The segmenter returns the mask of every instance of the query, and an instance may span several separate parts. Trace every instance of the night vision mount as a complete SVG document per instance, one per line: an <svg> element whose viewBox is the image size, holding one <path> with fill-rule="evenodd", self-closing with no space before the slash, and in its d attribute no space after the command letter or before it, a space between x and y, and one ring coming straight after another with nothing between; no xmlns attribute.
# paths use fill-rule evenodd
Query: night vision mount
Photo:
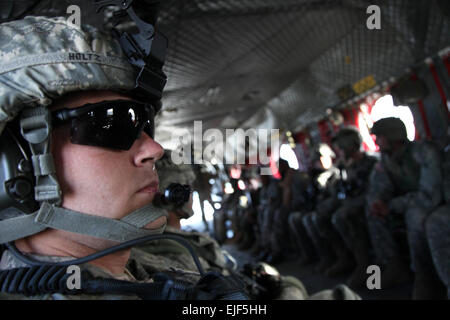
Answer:
<svg viewBox="0 0 450 320"><path fill-rule="evenodd" d="M130 34L126 32L122 32L114 28L113 33L118 39L122 48L130 63L139 70L135 85L134 93L138 96L145 98L149 97L155 105L157 112L161 107L161 101L162 94L167 78L162 69L165 61L168 44L168 40L162 35L155 30L156 18L150 22L145 21L138 17L132 6L134 0L94 0L94 5L97 13L102 12L107 6L115 6L120 8L119 12L114 13L117 17L126 12L131 20L134 22L139 32L135 34ZM152 1L152 4L159 5L159 1Z"/></svg>

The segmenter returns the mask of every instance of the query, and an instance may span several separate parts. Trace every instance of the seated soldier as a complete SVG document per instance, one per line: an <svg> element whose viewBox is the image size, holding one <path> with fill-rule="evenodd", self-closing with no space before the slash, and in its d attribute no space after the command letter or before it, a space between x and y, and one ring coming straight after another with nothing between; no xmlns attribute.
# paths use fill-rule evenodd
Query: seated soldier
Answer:
<svg viewBox="0 0 450 320"><path fill-rule="evenodd" d="M207 271L216 271L222 274L246 279L249 286L253 288L250 292L250 298L256 298L290 300L302 300L306 299L321 300L329 300L338 298L345 299L360 299L358 295L345 286L341 285L331 289L325 290L309 296L303 284L294 277L281 275L275 268L268 264L260 262L246 265L242 268L242 272L238 271L237 261L226 251L221 248L219 244L206 233L181 230L180 219L187 219L193 215L192 206L192 200L183 204L173 204L167 203L163 206L168 212L168 222L164 233L179 235L189 242L196 252L203 268ZM177 269L173 265L161 266L161 271L167 274L179 272L187 277L199 276L197 269L188 250L172 240L162 239L139 246L134 252L140 258L154 255L155 259L159 257L170 257L170 261L175 261L182 267ZM170 153L166 151L165 155L157 164L158 176L160 177L161 193L170 185L176 183L183 185L192 183L195 177L189 165L174 165L170 158ZM141 250L146 253L138 254Z"/></svg>
<svg viewBox="0 0 450 320"><path fill-rule="evenodd" d="M405 125L399 118L385 118L376 122L372 129L381 152L381 160L375 167L371 175L368 196L368 204L367 217L369 232L376 257L382 265L381 287L386 288L396 285L409 282L409 274L410 270L401 256L400 243L394 234L402 229L406 232L411 262L411 268L415 274L413 298L420 299L439 297L442 286L435 271L427 244L425 229L425 222L431 212L441 204L442 198L442 187L441 156L437 149L429 143L409 142L407 138Z"/></svg>
<svg viewBox="0 0 450 320"><path fill-rule="evenodd" d="M365 284L367 276L366 270L369 264L369 252L370 248L365 216L364 212L365 204L365 195L367 190L368 180L371 172L377 160L376 158L362 151L362 139L358 130L354 127L347 127L341 129L333 139L333 144L337 152L341 154L340 158L342 161L339 166L341 177L338 197L340 198L341 202L339 209L333 213L332 219L332 223L335 229L339 232L340 237L334 237L332 242L339 260L327 272L331 275L346 271L352 264L353 258L356 262L356 266L346 283L351 287L358 287ZM339 240L343 238L344 244Z"/></svg>
<svg viewBox="0 0 450 320"><path fill-rule="evenodd" d="M299 257L299 262L302 264L308 264L316 259L316 253L314 250L314 246L307 234L307 232L302 222L303 217L314 209L316 198L318 192L317 181L317 176L320 171L310 170L308 173L304 172L298 172L294 175L293 182L293 204L292 206L295 211L290 213L288 222L289 224L289 231Z"/></svg>
<svg viewBox="0 0 450 320"><path fill-rule="evenodd" d="M260 238L260 246L261 250L260 254L257 258L257 261L265 261L273 259L273 248L274 218L276 209L279 208L281 202L280 195L279 181L272 176L267 176L267 186L263 184L263 189L261 190L260 203L258 211L258 222L260 233L259 240ZM266 178L262 177L263 181L266 181Z"/></svg>
<svg viewBox="0 0 450 320"><path fill-rule="evenodd" d="M279 159L279 172L281 176L281 180L277 180L278 193L279 192L278 206L274 208L272 220L272 227L271 231L268 235L270 236L270 249L271 253L267 261L271 264L277 264L284 260L289 252L290 248L289 230L288 223L289 215L292 210L292 181L293 171L286 160Z"/></svg>
<svg viewBox="0 0 450 320"><path fill-rule="evenodd" d="M269 207L269 198L268 194L270 179L269 175L260 175L261 187L257 191L257 201L255 204L256 212L256 216L255 237L255 243L251 251L253 255L260 255L264 250L264 240L265 236L263 232L264 226L264 222L265 212Z"/></svg>
<svg viewBox="0 0 450 320"><path fill-rule="evenodd" d="M425 225L427 239L435 268L441 280L447 288L447 298L450 299L450 216L450 144L444 148L443 173L443 187L445 204L433 211L427 219ZM450 129L448 129L448 134L450 133Z"/></svg>
<svg viewBox="0 0 450 320"><path fill-rule="evenodd" d="M336 186L339 176L337 168L331 165L332 159L335 155L333 151L325 144L321 145L326 147L327 152L323 151L324 147L320 147L313 162L315 170L320 172L317 176L318 190L313 210L304 214L302 218L302 223L306 231L309 238L313 244L319 260L315 267L315 271L319 273L323 273L332 266L336 259L335 255L330 244L323 235L320 234L317 216L330 215L335 210L339 203L337 196Z"/></svg>
<svg viewBox="0 0 450 320"><path fill-rule="evenodd" d="M353 127L347 127L340 130L333 139L333 146L338 156L339 161L338 166L340 174L335 186L335 190L330 201L334 205L323 208L320 204L312 217L317 233L329 243L337 260L324 271L325 275L332 277L355 269L353 273L348 280L348 284L352 286L360 286L366 279L366 269L369 263L368 254L369 248L367 234L365 226L364 210L365 200L364 195L369 174L376 160L361 151L362 139L357 129ZM355 258L357 263L355 268Z"/></svg>

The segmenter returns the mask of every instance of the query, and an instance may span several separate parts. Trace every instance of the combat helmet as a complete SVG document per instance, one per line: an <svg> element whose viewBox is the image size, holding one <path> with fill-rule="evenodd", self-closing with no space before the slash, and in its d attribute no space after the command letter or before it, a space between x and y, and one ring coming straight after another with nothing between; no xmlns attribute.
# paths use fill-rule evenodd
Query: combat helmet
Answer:
<svg viewBox="0 0 450 320"><path fill-rule="evenodd" d="M354 152L360 150L362 142L362 138L357 128L353 126L348 126L339 130L339 131L332 139L332 143L336 145L343 150L347 152Z"/></svg>
<svg viewBox="0 0 450 320"><path fill-rule="evenodd" d="M402 120L398 118L392 117L384 118L379 120L375 122L371 130L371 133L377 136L381 136L385 137L388 141L405 141L407 138L407 133L406 128Z"/></svg>
<svg viewBox="0 0 450 320"><path fill-rule="evenodd" d="M126 94L139 100L150 102L156 113L161 107L160 99L166 78L162 70L167 45L167 41L156 33L154 26L141 20L135 22L141 31L153 31L152 37L147 37L116 31L116 38L103 34L95 28L84 25L80 26L67 22L65 18L29 17L19 20L0 24L0 163L0 243L10 242L42 231L49 227L120 242L156 233L161 233L164 227L152 230L141 228L151 222L168 213L150 204L131 213L119 220L85 214L60 207L62 193L56 176L51 147L52 120L48 108L54 100L68 93L87 90L108 90ZM125 9L133 19L132 6Z"/></svg>

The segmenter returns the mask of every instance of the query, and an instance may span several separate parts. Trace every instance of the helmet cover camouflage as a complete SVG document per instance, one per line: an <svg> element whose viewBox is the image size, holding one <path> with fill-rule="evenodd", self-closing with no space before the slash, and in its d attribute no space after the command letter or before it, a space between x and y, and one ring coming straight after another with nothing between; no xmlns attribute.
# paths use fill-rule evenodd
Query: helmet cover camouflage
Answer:
<svg viewBox="0 0 450 320"><path fill-rule="evenodd" d="M53 18L28 16L23 19L0 24L0 134L7 121L12 120L24 107L49 106L54 99L71 92L86 90L107 90L125 92L134 88L135 84L136 72L128 62L118 41L107 35L101 33L92 27L84 25L80 27L67 22L65 18Z"/></svg>

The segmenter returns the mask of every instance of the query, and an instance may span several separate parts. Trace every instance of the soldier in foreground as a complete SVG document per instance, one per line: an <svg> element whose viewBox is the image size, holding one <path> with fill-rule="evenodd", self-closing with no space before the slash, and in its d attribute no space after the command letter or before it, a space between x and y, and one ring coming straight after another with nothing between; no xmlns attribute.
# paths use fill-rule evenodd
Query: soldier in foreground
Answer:
<svg viewBox="0 0 450 320"><path fill-rule="evenodd" d="M133 53L126 51L132 58L128 59L117 39L108 36L89 26L78 27L61 18L27 17L22 20L5 23L0 26L0 50L2 65L0 76L1 106L0 117L2 166L6 188L1 194L0 242L5 245L0 262L3 298L23 298L27 296L43 299L192 299L248 298L241 290L241 286L222 277L201 272L201 278L207 278L201 289L196 288L196 279L183 277L179 274L163 275L152 272L161 261L150 255L136 259L130 247L162 234L167 221L167 212L152 203L158 190L158 178L154 163L164 154L161 146L153 139L155 115L161 107L160 100L166 77L162 71L167 41L156 33L150 44L142 37L132 44L147 48ZM68 287L66 270L69 265L78 265L81 269L81 287ZM167 257L163 263L175 267L181 265ZM130 51L133 47L124 36L121 43ZM213 291L206 288L214 282Z"/></svg>
<svg viewBox="0 0 450 320"><path fill-rule="evenodd" d="M136 87L137 71L127 59L118 41L87 26L82 29L68 23L62 18L28 17L22 20L5 23L0 26L2 63L1 82L2 101L1 105L2 153L11 163L6 176L11 186L2 196L2 220L0 224L1 243L8 244L8 249L3 252L0 267L11 276L16 268L30 272L37 272L28 265L35 265L42 272L77 263L72 260L90 255L124 242L142 237L161 233L166 223L166 212L153 206L152 201L158 187L158 178L154 163L164 154L161 146L153 140L154 115L160 107L160 95L165 81L159 83L160 88L148 91L141 86ZM134 275L126 268L131 252L129 247L81 264L82 270L92 276L134 282L153 282L151 274ZM68 288L58 286L54 291L38 288L29 283L30 287L9 287L8 292L52 299L65 298ZM101 290L89 298L137 298L138 294L116 293L110 294ZM23 166L18 170L10 166L20 160ZM159 78L164 80L164 74L159 70ZM87 297L81 294L71 298Z"/></svg>
<svg viewBox="0 0 450 320"><path fill-rule="evenodd" d="M2 180L7 189L1 189L0 240L3 245L0 265L1 299L21 299L31 297L35 299L248 299L242 282L219 274L205 272L194 252L192 258L198 271L196 275L188 276L184 264L169 256L155 255L142 251L137 254L130 247L167 236L162 234L167 221L167 211L154 205L153 201L158 191L158 177L154 166L163 154L162 148L153 138L154 116L160 107L160 100L165 81L164 75L158 67L162 67L164 52L156 52L150 57L142 57L137 71L124 54L117 40L109 37L88 26L78 27L61 18L29 17L0 25L0 53L3 61L0 74L1 106L0 113ZM81 269L80 286L69 286L67 269L73 265ZM156 50L164 50L165 42L156 35L153 41ZM174 272L170 274L157 272L161 265L174 267ZM139 77L139 70L152 78L151 85ZM186 246L186 241L172 234L172 238ZM148 59L154 59L149 70Z"/></svg>

